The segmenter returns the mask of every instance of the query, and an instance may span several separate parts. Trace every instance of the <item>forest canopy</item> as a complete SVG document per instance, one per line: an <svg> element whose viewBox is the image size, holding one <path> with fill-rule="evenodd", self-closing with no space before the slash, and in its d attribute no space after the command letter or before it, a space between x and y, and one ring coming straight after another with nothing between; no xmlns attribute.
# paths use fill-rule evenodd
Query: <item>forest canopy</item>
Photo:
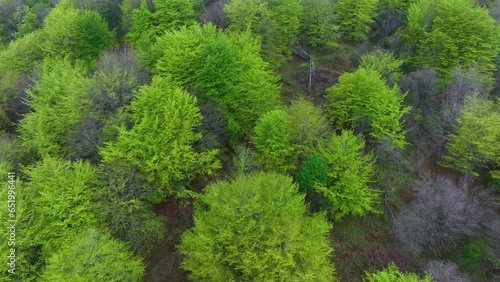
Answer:
<svg viewBox="0 0 500 282"><path fill-rule="evenodd" d="M0 258L0 281L221 281L500 281L500 0L33 0L0 0Z"/></svg>

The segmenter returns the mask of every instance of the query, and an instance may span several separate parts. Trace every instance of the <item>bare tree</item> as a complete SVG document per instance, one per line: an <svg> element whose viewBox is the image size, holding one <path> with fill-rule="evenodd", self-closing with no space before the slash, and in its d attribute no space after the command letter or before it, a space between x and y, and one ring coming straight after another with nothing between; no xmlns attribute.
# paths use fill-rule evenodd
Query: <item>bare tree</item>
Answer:
<svg viewBox="0 0 500 282"><path fill-rule="evenodd" d="M400 211L393 221L393 225L396 236L403 246L415 255L419 255L423 251L428 251L437 254L443 250L456 248L460 242L470 236L480 236L483 230L483 226L489 222L496 213L493 198L488 190L480 189L474 185L471 177L467 176L460 178L458 182L447 176L423 173L420 180L412 187L416 194L415 200L408 206Z"/></svg>
<svg viewBox="0 0 500 282"><path fill-rule="evenodd" d="M465 69L460 66L459 65L452 74L451 81L444 92L444 95L442 105L442 116L443 126L448 133L451 130L455 124L456 120L465 101L466 97L472 96L477 97L481 97L490 92L489 86L480 75L475 68Z"/></svg>
<svg viewBox="0 0 500 282"><path fill-rule="evenodd" d="M222 28L227 27L228 22L227 21L224 14L224 7L226 3L227 5L228 0L216 0L208 5L205 10L205 11L200 17L201 22L204 23L210 22L218 27Z"/></svg>
<svg viewBox="0 0 500 282"><path fill-rule="evenodd" d="M465 275L461 274L458 267L456 263L451 262L447 261L430 261L427 265L425 271L431 275L437 282L469 282L472 280Z"/></svg>

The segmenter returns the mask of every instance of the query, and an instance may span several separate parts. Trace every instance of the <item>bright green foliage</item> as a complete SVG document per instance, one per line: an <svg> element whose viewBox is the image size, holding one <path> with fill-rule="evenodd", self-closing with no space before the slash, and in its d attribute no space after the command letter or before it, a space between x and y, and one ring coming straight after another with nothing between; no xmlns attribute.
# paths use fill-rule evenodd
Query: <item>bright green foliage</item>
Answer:
<svg viewBox="0 0 500 282"><path fill-rule="evenodd" d="M327 47L333 48L338 46L337 40L339 36L338 30L339 26L335 24L335 18L334 5L331 0L303 0L302 3L304 7L301 19L300 34L299 32L300 39L311 45L311 46L320 48Z"/></svg>
<svg viewBox="0 0 500 282"><path fill-rule="evenodd" d="M29 70L37 64L43 58L43 53L40 47L42 38L40 31L35 31L19 39L10 42L9 44L4 50L0 51L0 74L5 75L3 74L11 71L20 72Z"/></svg>
<svg viewBox="0 0 500 282"><path fill-rule="evenodd" d="M266 39L266 35L263 36L263 49L265 56L271 64L276 65L277 65L291 58L292 53L291 50L291 46L296 42L300 28L300 19L302 18L303 8L301 0L270 0L269 5L271 12L271 16L276 28L276 37L272 39L275 41L275 47L271 47L269 51L266 50ZM269 60L272 56L276 57L276 64L273 61L275 60ZM272 49L276 49L273 53Z"/></svg>
<svg viewBox="0 0 500 282"><path fill-rule="evenodd" d="M23 6L22 11L24 14L22 21L17 27L18 31L14 33L14 37L17 38L21 38L27 34L28 34L34 30L37 16L33 12L28 6Z"/></svg>
<svg viewBox="0 0 500 282"><path fill-rule="evenodd" d="M442 74L447 74L459 64L466 68L472 67L477 63L481 71L487 74L494 69L494 60L500 49L500 32L494 21L489 15L487 9L479 7L473 0L440 0L434 1L422 0L410 5L408 12L408 43L417 45L417 55L415 59L415 65L434 68Z"/></svg>
<svg viewBox="0 0 500 282"><path fill-rule="evenodd" d="M426 275L425 277L421 278L415 273L407 273L401 272L398 268L394 263L390 263L387 268L381 270L374 273L366 273L366 278L362 281L371 282L395 282L393 281L402 282L432 282L433 280L430 275Z"/></svg>
<svg viewBox="0 0 500 282"><path fill-rule="evenodd" d="M321 158L316 155L311 155L302 163L296 177L297 182L299 187L299 191L305 193L309 194L313 191L316 186L327 185L328 175L328 166Z"/></svg>
<svg viewBox="0 0 500 282"><path fill-rule="evenodd" d="M285 109L289 118L287 118L290 125L290 142L294 150L294 160L302 161L306 157L312 154L318 145L326 140L330 136L331 132L326 116L322 112L322 110L316 107L310 102L304 99L293 100L290 106Z"/></svg>
<svg viewBox="0 0 500 282"><path fill-rule="evenodd" d="M159 35L163 34L166 31L173 28L178 28L185 25L191 25L195 23L194 18L194 10L195 0L153 0L153 2L155 9L154 17L156 32Z"/></svg>
<svg viewBox="0 0 500 282"><path fill-rule="evenodd" d="M229 39L236 53L239 64L238 84L236 85L235 92L222 98L220 102L226 109L226 115L228 119L228 129L231 135L230 142L235 145L239 140L245 139L248 140L259 117L264 113L277 108L281 107L279 77L268 69L268 64L263 61L258 52L260 46L256 38L253 38L250 33L238 34L233 34Z"/></svg>
<svg viewBox="0 0 500 282"><path fill-rule="evenodd" d="M198 153L192 148L193 143L201 138L201 134L194 131L201 125L202 117L196 104L196 99L165 78L156 77L150 86L140 88L130 106L131 114L131 119L134 125L131 129L121 128L117 142L109 143L102 153L105 163L111 164L115 161L126 160L132 166L137 166L142 174L153 187L148 196L152 203L162 202L168 194L180 197L191 195L184 187L197 175L210 175L220 168L220 163L215 158L218 152L214 150Z"/></svg>
<svg viewBox="0 0 500 282"><path fill-rule="evenodd" d="M141 281L145 271L141 259L133 256L124 244L92 228L86 231L66 242L49 260L42 277L43 281L75 281L79 282L94 281L115 281L132 282Z"/></svg>
<svg viewBox="0 0 500 282"><path fill-rule="evenodd" d="M493 178L500 179L500 110L499 101L484 100L472 98L467 101L460 114L457 120L458 126L456 133L450 134L448 138L448 146L447 144L448 155L444 157L447 164L464 172L470 173L477 176L479 171L485 168L489 170Z"/></svg>
<svg viewBox="0 0 500 282"><path fill-rule="evenodd" d="M190 272L191 281L338 281L333 277L334 268L328 259L332 251L328 239L330 226L321 213L308 218L303 195L298 194L296 186L289 177L273 173L260 173L247 176L240 176L230 183L220 182L207 186L195 204L194 215L195 224L193 229L184 233L179 248L186 257L180 267Z"/></svg>
<svg viewBox="0 0 500 282"><path fill-rule="evenodd" d="M228 122L227 128L230 134L230 143L234 145L243 139L248 140L252 134L256 122L261 114L274 109L280 105L278 81L279 77L269 71L268 66L259 55L260 45L257 39L250 32L239 34L235 33L228 35L217 31L213 25L208 24L201 27L197 25L189 27L184 27L177 31L168 32L158 39L153 49L153 54L161 54L155 69L156 74L169 77L175 84L188 89L194 87L201 96L213 99L222 106Z"/></svg>
<svg viewBox="0 0 500 282"><path fill-rule="evenodd" d="M339 31L342 33L342 37L347 40L352 41L364 40L367 36L367 34L370 30L370 25L373 21L379 0L338 0L335 6L335 10L339 27Z"/></svg>
<svg viewBox="0 0 500 282"><path fill-rule="evenodd" d="M203 62L198 70L194 79L195 81L195 89L206 97L209 97L218 100L229 94L233 94L236 90L235 88L238 81L238 77L240 70L240 66L236 56L236 52L228 40L225 36L220 36L214 40L204 45L200 55L203 60Z"/></svg>
<svg viewBox="0 0 500 282"><path fill-rule="evenodd" d="M10 120L5 112L9 99L11 99L14 93L18 92L17 84L21 75L21 73L31 71L34 66L43 58L43 53L40 47L41 38L39 31L35 31L19 39L10 42L6 48L0 51L0 132L10 124Z"/></svg>
<svg viewBox="0 0 500 282"><path fill-rule="evenodd" d="M88 81L84 76L86 71L78 66L72 67L70 62L65 59L61 60L57 59L46 59L43 63L39 75L39 79L35 86L26 91L30 98L28 104L34 111L27 114L20 124L20 137L22 141L22 145L27 151L32 152L38 155L67 156L69 153L66 144L68 135L80 121L84 114L89 111L89 98L86 94L86 89Z"/></svg>
<svg viewBox="0 0 500 282"><path fill-rule="evenodd" d="M291 57L291 50L290 46L296 41L300 26L300 20L303 8L299 0L231 0L224 8L225 13L229 20L229 28L231 31L242 32L249 30L253 33L261 38L262 43L261 50L265 60L275 67L277 67Z"/></svg>
<svg viewBox="0 0 500 282"><path fill-rule="evenodd" d="M151 46L154 41L154 35L151 29L153 25L153 14L149 10L147 6L146 1L142 1L140 8L132 10L131 15L131 26L129 31L126 36L127 39L131 44L134 48L141 59L147 66L152 67L156 61L155 58L151 58Z"/></svg>
<svg viewBox="0 0 500 282"><path fill-rule="evenodd" d="M262 164L265 170L281 172L285 172L294 167L294 164L290 163L290 159L293 149L290 143L290 138L291 126L288 120L285 110L277 109L264 114L262 116L258 121L255 128L253 139L253 143L257 149L257 153L256 155L258 163Z"/></svg>
<svg viewBox="0 0 500 282"><path fill-rule="evenodd" d="M158 55L157 62L154 71L154 73L164 76L169 76L175 84L185 88L189 88L195 84L195 78L200 77L195 74L202 67L200 63L203 59L202 55L204 50L205 45L209 42L214 42L218 35L216 27L210 24L202 26L194 25L187 27L183 27L178 30L173 30L166 32L163 36L159 37L153 49L153 53Z"/></svg>
<svg viewBox="0 0 500 282"><path fill-rule="evenodd" d="M76 46L74 51L78 59L92 60L98 58L102 50L108 49L114 45L114 41L115 33L108 30L108 25L102 17L94 11L85 11L78 19L75 32Z"/></svg>
<svg viewBox="0 0 500 282"><path fill-rule="evenodd" d="M411 45L417 45L420 41L424 39L426 33L432 21L435 16L434 5L433 5L435 1L431 0L419 0L409 6L407 12L407 23L403 33L403 35L407 43Z"/></svg>
<svg viewBox="0 0 500 282"><path fill-rule="evenodd" d="M63 242L72 238L84 229L96 223L93 207L95 208L92 189L96 175L94 170L89 163L79 162L72 163L49 157L40 161L34 167L30 167L26 173L29 181L23 190L29 202L28 209L23 211L23 219L29 223L29 237L35 242L42 245L42 256L46 258L60 248Z"/></svg>
<svg viewBox="0 0 500 282"><path fill-rule="evenodd" d="M122 0L120 5L121 15L121 29L125 32L129 32L132 26L132 16L133 12L139 8L144 1L142 0Z"/></svg>
<svg viewBox="0 0 500 282"><path fill-rule="evenodd" d="M360 63L359 67L362 68L375 70L381 74L383 79L387 81L388 86L392 86L399 82L402 75L401 71L401 67L404 62L400 59L396 58L393 54L389 52L385 52L377 48L374 52L366 54L360 57Z"/></svg>
<svg viewBox="0 0 500 282"><path fill-rule="evenodd" d="M405 95L400 94L397 86L389 88L378 72L371 69L360 68L352 73L344 73L339 79L339 83L328 89L327 90L327 97L330 101L328 111L334 124L337 129L348 128L354 128L356 121L365 120L370 124L370 135L377 140L381 140L386 136L390 138L395 148L402 148L406 144L405 139L405 134L400 121L403 115L409 111L409 108L402 108L402 103Z"/></svg>
<svg viewBox="0 0 500 282"><path fill-rule="evenodd" d="M372 181L374 174L373 154L371 152L365 155L361 152L364 148L365 144L363 139L354 135L351 131L343 130L340 136L332 135L330 142L319 147L318 154L328 165L328 180L326 185L322 183L318 183L315 188L321 194L329 201L331 214L337 221L349 214L356 216L361 216L368 212L374 212L373 204L374 204L378 195L377 191L369 187L368 183Z"/></svg>
<svg viewBox="0 0 500 282"><path fill-rule="evenodd" d="M87 11L82 14L76 9L62 3L59 3L45 19L42 31L44 40L42 48L46 56L53 57L55 56L64 57L68 56L73 59L82 59L91 60L96 59L102 50L113 46L114 32L110 32L107 27L107 23L94 11Z"/></svg>
<svg viewBox="0 0 500 282"><path fill-rule="evenodd" d="M18 192L22 189L22 184L17 174L15 178L8 177L8 172L14 172L14 171L10 163L5 162L1 159L0 164L0 174L4 176L5 183L0 191L0 205L5 208L0 209L0 216L7 224L7 220L14 220L19 219L19 209L22 202L22 194ZM4 282L17 281L21 281L21 279L26 278L26 273L32 268L29 264L24 271L18 267L16 270L16 277L7 271L11 268L7 263L10 259L6 257L10 255L10 247L18 248L20 246L9 243L10 234L10 230L6 227L10 226L6 224L3 228L0 229L0 240L3 244L0 244L0 255L5 258L5 262L0 265L0 276ZM16 263L26 262L22 256L22 253L16 252ZM16 240L14 243L18 243L23 231L18 228L16 231ZM9 186L14 185L14 190L16 194L11 194L9 200ZM10 212L15 210L12 209L15 208L16 218L11 218ZM21 222L19 222L15 225L20 228ZM29 279L25 279L22 281L33 281Z"/></svg>

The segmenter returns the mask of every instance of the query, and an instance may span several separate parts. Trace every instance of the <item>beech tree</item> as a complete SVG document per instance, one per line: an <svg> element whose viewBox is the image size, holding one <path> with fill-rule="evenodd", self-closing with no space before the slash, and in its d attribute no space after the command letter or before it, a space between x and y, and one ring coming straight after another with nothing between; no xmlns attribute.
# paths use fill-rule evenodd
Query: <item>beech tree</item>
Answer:
<svg viewBox="0 0 500 282"><path fill-rule="evenodd" d="M207 24L201 27L197 25L189 27L184 27L177 31L168 32L158 39L152 50L160 55L154 71L158 75L170 77L175 84L188 89L194 87L200 96L214 101L221 105L227 121L227 129L229 133L229 141L233 146L244 140L250 140L257 120L263 113L273 110L280 106L278 77L269 70L268 64L263 61L259 54L260 46L258 39L250 33L232 33L228 35L217 31L213 25ZM199 62L203 62L202 67Z"/></svg>
<svg viewBox="0 0 500 282"><path fill-rule="evenodd" d="M392 262L385 269L372 273L366 273L366 278L362 281L373 282L387 282L391 281L406 282L432 282L433 280L430 275L426 275L425 277L421 278L415 273L407 273L400 271L398 267Z"/></svg>
<svg viewBox="0 0 500 282"><path fill-rule="evenodd" d="M96 196L98 200L96 204L98 213L101 217L102 221L105 222L110 234L114 237L128 243L129 248L136 254L145 256L160 243L164 236L165 232L165 219L155 214L153 205L147 201L148 192L151 189L146 180L141 175L137 167L132 167L125 161L121 161L99 166L98 173L98 180Z"/></svg>
<svg viewBox="0 0 500 282"><path fill-rule="evenodd" d="M195 281L338 281L334 276L334 267L329 260L332 250L329 245L328 238L330 226L322 213L308 217L303 195L298 194L297 187L289 177L274 173L259 173L246 176L239 176L230 183L223 181L207 186L196 202L194 208L194 227L183 234L179 248L185 257L180 267L190 272L190 279Z"/></svg>
<svg viewBox="0 0 500 282"><path fill-rule="evenodd" d="M379 0L338 0L334 6L339 27L339 31L344 39L352 41L360 41L367 38L367 34L370 30L370 25L373 21L373 20Z"/></svg>
<svg viewBox="0 0 500 282"><path fill-rule="evenodd" d="M131 9L130 15L130 27L126 37L127 41L130 42L145 65L152 68L156 61L156 58L151 56L151 44L153 46L155 37L153 33L153 14L149 10L146 1L141 1L140 7L135 9L130 8L131 3L126 5L126 1L122 4L122 9Z"/></svg>
<svg viewBox="0 0 500 282"><path fill-rule="evenodd" d="M471 98L465 104L457 120L458 126L456 133L449 134L447 147L448 153L444 158L446 164L457 169L477 176L479 171L486 168L494 179L500 179L500 133L498 129L500 125L500 109L497 101Z"/></svg>
<svg viewBox="0 0 500 282"><path fill-rule="evenodd" d="M155 8L154 19L156 32L159 36L167 30L174 28L178 28L184 25L190 25L195 23L194 18L194 12L195 0L152 0Z"/></svg>
<svg viewBox="0 0 500 282"><path fill-rule="evenodd" d="M328 121L321 108L319 108L307 100L303 99L298 99L291 102L291 103L286 109L288 123L290 124L290 143L293 148L294 161L302 161L308 156L314 153L318 145L326 141L331 136L331 130Z"/></svg>
<svg viewBox="0 0 500 282"><path fill-rule="evenodd" d="M315 186L316 191L325 197L328 201L330 206L329 209L332 217L338 220L349 214L356 216L361 216L368 212L375 212L373 206L376 200L378 193L367 185L374 175L374 164L372 151L365 155L361 154L364 147L364 140L356 136L350 130L342 130L341 136L333 135L328 143L319 146L318 150L318 154L328 166L328 171L326 183L317 182Z"/></svg>
<svg viewBox="0 0 500 282"><path fill-rule="evenodd" d="M192 144L201 138L201 134L195 131L201 124L202 117L196 104L196 99L175 85L167 78L155 77L151 85L141 87L136 94L136 99L130 104L131 118L134 125L131 129L121 128L116 142L107 143L102 153L104 163L112 163L116 161L125 160L132 166L137 166L152 188L148 195L151 202L156 203L162 202L169 195L183 197L191 195L185 187L196 175L210 175L220 168L220 162L216 160L217 150L196 152Z"/></svg>
<svg viewBox="0 0 500 282"><path fill-rule="evenodd" d="M297 40L303 8L300 1L296 0L253 0L249 1L237 0L233 0L223 7L229 21L228 29L237 32L243 32L249 29L261 39L261 49L264 59L274 67L278 67L284 62L291 57L291 45Z"/></svg>
<svg viewBox="0 0 500 282"><path fill-rule="evenodd" d="M134 257L122 242L117 241L104 233L93 228L89 229L65 242L49 260L42 276L42 279L48 281L66 281L70 280L77 281L131 281L129 282L141 281L145 272L143 263L139 257Z"/></svg>
<svg viewBox="0 0 500 282"><path fill-rule="evenodd" d="M42 48L46 56L55 57L64 57L68 56L72 59L82 59L91 61L97 59L101 51L113 46L115 34L108 30L108 25L102 17L94 11L88 11L81 13L76 9L72 7L71 3L67 1L62 1L57 5L45 19L42 30L42 36L44 40Z"/></svg>
<svg viewBox="0 0 500 282"><path fill-rule="evenodd" d="M403 62L402 60L395 57L395 55L389 52L385 52L380 49L376 49L376 50L370 53L362 55L360 58L360 63L359 67L367 69L371 69L376 71L380 73L383 79L385 79L389 87L391 87L398 83L402 76L401 69Z"/></svg>
<svg viewBox="0 0 500 282"><path fill-rule="evenodd" d="M45 59L39 72L39 78L37 82L27 93L30 99L27 103L34 111L27 114L20 123L20 137L25 150L39 156L47 155L56 156L68 156L70 152L67 142L68 135L72 133L75 125L79 124L84 114L89 111L90 107L89 98L87 94L88 81L85 77L85 68L77 64L73 67L68 59Z"/></svg>
<svg viewBox="0 0 500 282"><path fill-rule="evenodd" d="M95 172L91 165L85 162L77 162L73 163L56 158L48 157L16 173L17 179L15 185L16 231L16 276L7 273L6 263L2 265L2 280L7 281L38 281L47 260L69 240L80 234L86 229L97 224L98 220L95 214L95 203L94 186L96 177ZM7 207L7 189L2 189L0 193L4 202ZM0 232L0 236L3 242L7 242L5 235L10 231L6 228ZM1 173L8 174L5 165L0 164ZM20 181L21 176L26 181ZM3 256L5 254L1 248Z"/></svg>
<svg viewBox="0 0 500 282"><path fill-rule="evenodd" d="M500 32L494 21L489 15L487 9L480 7L472 0L441 0L437 1L421 0L410 5L408 9L406 36L408 42L416 47L417 55L414 61L417 66L424 66L434 68L441 74L447 74L459 64L466 68L472 68L476 63L483 74L488 75L494 68L494 60L499 50Z"/></svg>
<svg viewBox="0 0 500 282"><path fill-rule="evenodd" d="M293 150L293 149L290 143L290 129L291 125L288 120L286 112L279 109L263 114L262 116L257 122L253 138L253 142L257 150L256 154L257 160L261 165L262 163L264 169L279 172L285 172L295 167L290 158Z"/></svg>
<svg viewBox="0 0 500 282"><path fill-rule="evenodd" d="M405 137L405 133L402 127L401 119L403 115L409 111L409 107L403 108L402 104L405 95L401 94L396 86L389 88L378 72L372 69L359 68L351 73L344 73L339 79L339 83L327 89L327 98L331 101L327 108L336 129L348 128L354 128L357 122L365 122L369 124L370 130L370 135L377 140L382 140L385 136L389 137L392 142L392 146L396 148L402 148L406 145Z"/></svg>
<svg viewBox="0 0 500 282"><path fill-rule="evenodd" d="M327 47L331 48L339 46L338 45L337 41L340 35L338 31L339 27L336 23L335 18L335 14L333 1L329 0L303 0L302 4L304 7L300 22L301 22L299 35L300 39L311 45L313 47L322 48Z"/></svg>

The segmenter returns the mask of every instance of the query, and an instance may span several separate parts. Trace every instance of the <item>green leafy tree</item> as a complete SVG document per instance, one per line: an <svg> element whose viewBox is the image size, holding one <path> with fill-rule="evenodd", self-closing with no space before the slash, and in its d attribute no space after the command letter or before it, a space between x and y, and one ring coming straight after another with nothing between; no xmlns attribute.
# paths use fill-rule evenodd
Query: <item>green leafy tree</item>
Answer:
<svg viewBox="0 0 500 282"><path fill-rule="evenodd" d="M232 0L223 8L229 20L229 24L228 29L236 32L243 32L249 29L254 34L260 36L261 42L261 51L265 60L270 63L273 67L277 67L291 57L291 44L295 43L298 35L303 8L300 1L296 0L253 0L249 1L243 0Z"/></svg>
<svg viewBox="0 0 500 282"><path fill-rule="evenodd" d="M7 171L16 171L15 192L16 231L15 245L16 251L16 275L7 273L8 265L2 263L0 276L3 281L39 281L39 277L46 262L64 243L73 238L89 227L96 225L98 221L95 215L95 198L93 192L93 187L96 175L93 169L89 163L79 162L72 163L52 157L47 157L22 171L14 170L4 163L0 163L0 171L3 175L7 175ZM7 256L6 249L9 236L7 227L0 230L0 239L5 243L0 249L2 256ZM7 189L0 189L1 202L7 207ZM6 218L4 211L0 211L2 218ZM19 181L20 176L27 181Z"/></svg>
<svg viewBox="0 0 500 282"><path fill-rule="evenodd" d="M203 26L195 25L187 27L182 27L178 30L172 30L165 32L162 36L158 38L153 48L153 54L158 54L157 62L153 71L156 74L163 76L169 76L175 84L185 88L192 87L195 83L197 78L203 79L197 73L202 66L200 63L203 59L202 55L204 52L205 45L216 40L218 33L215 26L208 24Z"/></svg>
<svg viewBox="0 0 500 282"><path fill-rule="evenodd" d="M194 131L201 125L202 116L194 98L167 79L156 77L150 86L144 86L136 93L136 99L130 104L131 118L134 125L131 129L121 128L116 142L108 143L106 148L102 150L103 161L110 164L115 161L126 160L132 166L137 166L152 188L148 195L151 202L156 203L162 202L167 195L174 195L178 197L183 197L191 195L185 187L196 175L210 175L220 168L220 162L216 160L217 150L204 151L199 153L194 150L193 144L201 138L201 134Z"/></svg>
<svg viewBox="0 0 500 282"><path fill-rule="evenodd" d="M373 206L378 196L377 191L369 187L367 183L371 182L374 175L374 166L373 155L371 152L365 155L362 154L365 144L363 139L354 135L351 131L343 130L340 136L332 135L330 142L319 147L318 154L328 166L328 179L327 183L317 183L315 189L327 199L330 205L330 211L335 220L339 220L349 214L356 216L361 216L368 212L375 212Z"/></svg>
<svg viewBox="0 0 500 282"><path fill-rule="evenodd" d="M408 12L407 38L409 43L416 46L417 54L414 61L416 65L434 68L441 74L448 74L459 64L466 68L471 68L478 64L479 68L483 73L488 74L494 69L494 60L499 50L500 32L494 21L489 15L487 9L479 6L472 0L441 0L437 1L421 0L410 5Z"/></svg>
<svg viewBox="0 0 500 282"><path fill-rule="evenodd" d="M322 48L327 47L331 48L339 46L338 45L337 41L340 35L338 31L339 27L335 21L334 3L330 0L303 0L302 3L304 7L301 17L301 22L299 35L301 40L309 44L313 47Z"/></svg>
<svg viewBox="0 0 500 282"><path fill-rule="evenodd" d="M344 73L339 79L339 83L327 89L327 98L331 101L327 109L334 124L337 129L348 128L354 128L357 122L364 122L369 124L370 130L370 135L377 140L382 140L386 136L390 138L393 147L398 148L403 148L405 144L405 134L400 121L403 115L409 111L409 108L402 108L402 104L404 97L399 91L396 85L391 88L387 86L385 82L377 71L371 69L359 68L351 73Z"/></svg>
<svg viewBox="0 0 500 282"><path fill-rule="evenodd" d="M291 126L287 118L286 111L278 109L264 114L262 116L257 122L253 138L253 142L257 150L256 158L259 163L262 164L264 169L272 171L286 172L294 167L294 164L290 162L290 159L293 149L290 143L290 138Z"/></svg>
<svg viewBox="0 0 500 282"><path fill-rule="evenodd" d="M200 55L203 61L202 65L196 72L194 79L195 88L202 96L212 98L217 101L221 101L225 95L231 95L235 93L239 75L240 67L236 52L226 37L227 36L218 36L213 42L209 42L203 45Z"/></svg>
<svg viewBox="0 0 500 282"><path fill-rule="evenodd" d="M28 169L26 173L29 181L23 191L29 196L30 206L29 215L25 213L26 219L29 223L29 232L34 241L42 245L42 254L45 259L56 250L60 248L63 242L80 233L81 228L86 228L96 223L96 218L94 214L93 193L93 187L96 175L94 170L89 163L81 162L72 163L54 158L47 157Z"/></svg>
<svg viewBox="0 0 500 282"><path fill-rule="evenodd" d="M230 183L220 182L207 186L195 204L194 213L195 224L193 229L184 233L179 248L186 257L180 267L190 272L190 278L194 281L337 281L334 277L334 268L329 259L331 251L328 240L330 226L321 213L308 218L303 195L298 194L296 186L289 177L273 173L260 173L246 176L240 176Z"/></svg>
<svg viewBox="0 0 500 282"><path fill-rule="evenodd" d="M367 39L367 34L370 30L370 24L375 20L373 20L379 0L338 0L335 5L335 9L340 32L341 32L343 38L350 41L355 41Z"/></svg>
<svg viewBox="0 0 500 282"><path fill-rule="evenodd" d="M22 18L22 21L18 24L17 29L17 30L14 34L15 39L16 38L20 38L33 31L35 28L36 21L37 17L35 13L27 6L23 6L23 10L24 14Z"/></svg>
<svg viewBox="0 0 500 282"><path fill-rule="evenodd" d="M88 60L93 60L97 59L102 51L111 47L114 45L115 33L108 30L108 24L99 14L94 11L86 11L78 17L75 33L76 44L75 51L77 58Z"/></svg>
<svg viewBox="0 0 500 282"><path fill-rule="evenodd" d="M403 282L432 282L433 280L430 275L426 275L425 277L421 278L415 273L407 273L400 271L394 263L390 263L387 268L373 273L366 273L366 278L363 279L363 281L370 282L390 282L394 281Z"/></svg>
<svg viewBox="0 0 500 282"><path fill-rule="evenodd" d="M44 40L42 48L46 56L51 57L64 57L68 56L73 59L95 60L103 49L112 47L114 43L114 32L109 31L107 24L95 11L87 11L82 14L65 1L58 4L45 19L42 30Z"/></svg>
<svg viewBox="0 0 500 282"><path fill-rule="evenodd" d="M134 11L141 7L141 4L145 2L142 0L123 0L120 5L121 17L120 22L121 20L121 29L124 33L128 33L131 29L133 20L132 19L132 15Z"/></svg>
<svg viewBox="0 0 500 282"><path fill-rule="evenodd" d="M402 63L403 65L403 60L396 58L394 54L377 49L373 52L364 55L360 57L360 62L359 67L362 68L375 70L381 74L382 78L386 80L388 86L392 86L398 83L402 76L401 69Z"/></svg>
<svg viewBox="0 0 500 282"><path fill-rule="evenodd" d="M155 41L155 37L153 31L153 13L150 12L146 3L146 1L142 1L140 7L132 10L131 15L131 26L126 36L127 39L131 44L134 48L139 56L146 66L152 68L156 62L156 58L151 55L152 44L153 45Z"/></svg>
<svg viewBox="0 0 500 282"><path fill-rule="evenodd" d="M217 31L213 25L208 24L201 27L197 25L167 32L158 39L153 49L155 54L159 54L159 58L154 71L158 75L170 77L175 84L188 89L193 87L203 97L211 99L221 105L227 120L227 128L230 134L230 144L235 145L244 140L249 140L258 119L263 113L274 109L280 105L278 77L270 71L267 63L263 61L259 54L260 46L258 39L249 32L225 34Z"/></svg>
<svg viewBox="0 0 500 282"><path fill-rule="evenodd" d="M184 25L190 25L195 23L194 18L194 10L195 0L152 0L155 8L154 18L155 24L155 29L157 30L157 34L160 35L167 30L180 27Z"/></svg>
<svg viewBox="0 0 500 282"><path fill-rule="evenodd" d="M331 130L326 116L322 113L322 109L318 108L308 100L302 99L298 99L291 102L290 106L286 108L288 122L290 125L290 142L294 150L294 160L301 161L311 154L313 154L318 145L328 139L331 133Z"/></svg>
<svg viewBox="0 0 500 282"><path fill-rule="evenodd" d="M26 114L20 125L20 137L22 141L22 145L27 151L39 156L47 155L56 156L68 156L70 152L67 143L67 137L73 130L75 125L80 123L82 117L89 109L89 98L86 94L86 90L88 85L88 81L85 77L85 69L77 64L74 68L68 59L46 59L42 64L39 74L39 78L36 84L26 92L31 99L26 104L35 111Z"/></svg>
<svg viewBox="0 0 500 282"><path fill-rule="evenodd" d="M49 260L41 278L46 281L76 281L80 282L89 281L127 281L131 282L142 281L144 273L144 266L140 258L133 256L124 244L93 228L89 229L77 236L65 242L62 246Z"/></svg>
<svg viewBox="0 0 500 282"><path fill-rule="evenodd" d="M219 101L226 108L226 116L228 120L228 129L230 133L230 143L235 144L241 140L249 140L258 118L264 113L275 109L281 107L279 77L274 73L269 70L269 65L263 61L259 54L260 45L257 39L248 33L230 35L229 39L233 48L237 51L236 55L239 62L239 68L238 83L234 92L230 95L226 95Z"/></svg>
<svg viewBox="0 0 500 282"><path fill-rule="evenodd" d="M457 120L458 126L456 132L449 135L447 147L448 153L444 158L446 164L457 169L477 176L480 171L484 169L488 170L494 179L500 179L500 132L498 129L500 126L500 113L499 100L495 101L471 98L466 101Z"/></svg>
<svg viewBox="0 0 500 282"><path fill-rule="evenodd" d="M165 232L164 219L155 214L153 205L145 200L145 196L147 196L149 186L144 178L140 175L137 167L131 167L124 161L100 166L98 172L98 188L96 194L97 200L97 209L112 236L128 243L129 247L137 254L145 256L162 241Z"/></svg>
<svg viewBox="0 0 500 282"><path fill-rule="evenodd" d="M295 178L296 178L299 187L299 191L309 194L313 192L316 186L327 185L328 177L328 165L321 158L316 155L311 155L302 163L298 172Z"/></svg>
<svg viewBox="0 0 500 282"><path fill-rule="evenodd" d="M25 96L24 87L20 89L20 82L27 73L31 73L35 65L37 65L43 57L43 53L40 47L41 40L40 31L35 31L21 38L10 42L6 48L0 51L0 132L3 130L7 131L13 127L15 120L9 112L19 116L25 111L20 111L12 105L17 99L17 104L21 105L20 98Z"/></svg>

